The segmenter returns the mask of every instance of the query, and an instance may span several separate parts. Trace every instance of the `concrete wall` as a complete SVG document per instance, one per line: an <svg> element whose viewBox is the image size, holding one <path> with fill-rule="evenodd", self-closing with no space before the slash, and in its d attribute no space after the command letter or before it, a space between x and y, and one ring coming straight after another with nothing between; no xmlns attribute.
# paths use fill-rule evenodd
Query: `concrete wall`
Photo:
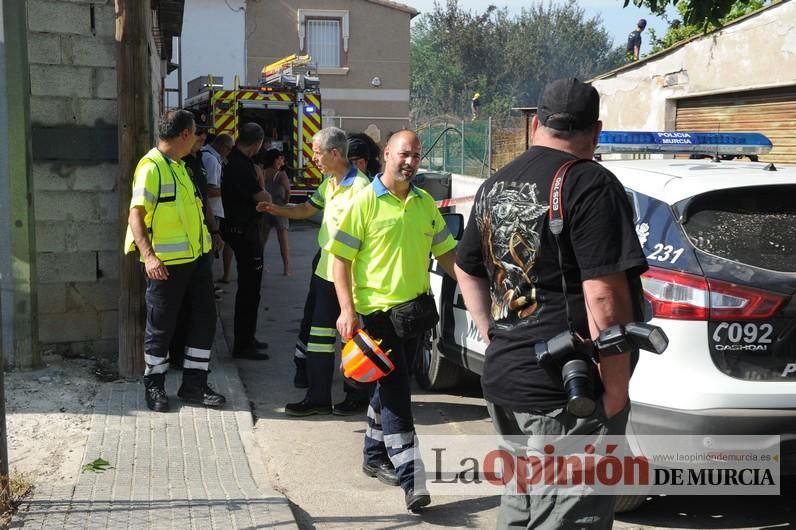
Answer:
<svg viewBox="0 0 796 530"><path fill-rule="evenodd" d="M792 31L796 23L796 2L782 2L718 31L667 52L663 52L647 59L596 78L593 83L602 96L600 113L606 129L653 130L673 129L677 98L796 84L796 32Z"/></svg>
<svg viewBox="0 0 796 530"><path fill-rule="evenodd" d="M345 10L349 13L350 34L347 59L341 71L333 73L321 73L322 110L325 117L324 125L341 126L349 132L369 131L383 143L390 133L409 126L409 49L410 13L364 0L281 0L276 8L272 2L249 2L246 14L247 56L248 81L255 84L263 66L290 54L299 52L298 21L298 8ZM370 82L375 76L380 78L381 86L375 89Z"/></svg>
<svg viewBox="0 0 796 530"><path fill-rule="evenodd" d="M118 166L118 117L116 75L115 9L113 0L28 0L28 47L31 83L31 117L38 279L40 340L44 348L53 348L79 355L115 355L117 348L117 309L119 294L119 258L121 249L116 186ZM160 62L153 52L155 73L152 94L160 94Z"/></svg>

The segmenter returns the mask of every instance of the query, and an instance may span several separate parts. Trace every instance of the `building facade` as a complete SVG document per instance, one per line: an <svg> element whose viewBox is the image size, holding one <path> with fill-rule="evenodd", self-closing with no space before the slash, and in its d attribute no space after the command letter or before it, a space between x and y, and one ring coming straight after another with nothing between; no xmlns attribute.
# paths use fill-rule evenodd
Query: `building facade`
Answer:
<svg viewBox="0 0 796 530"><path fill-rule="evenodd" d="M318 68L322 100L323 126L335 125L349 132L366 132L382 144L391 133L409 127L409 52L410 20L418 13L412 7L386 0L284 0L275 5L271 2L248 2L246 14L246 32L247 80L249 84L257 84L263 66L294 53L309 54Z"/></svg>
<svg viewBox="0 0 796 530"><path fill-rule="evenodd" d="M601 117L607 130L653 130L722 132L760 132L766 134L774 144L772 152L761 160L796 164L796 31L796 2L785 0L771 5L708 34L690 40L639 61L599 76L591 80L601 95Z"/></svg>

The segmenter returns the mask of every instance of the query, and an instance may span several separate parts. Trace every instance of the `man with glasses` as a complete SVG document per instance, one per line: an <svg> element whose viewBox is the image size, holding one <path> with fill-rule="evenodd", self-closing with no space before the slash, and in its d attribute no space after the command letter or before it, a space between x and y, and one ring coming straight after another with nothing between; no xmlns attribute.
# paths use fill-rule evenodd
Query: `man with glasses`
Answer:
<svg viewBox="0 0 796 530"><path fill-rule="evenodd" d="M328 127L318 132L313 138L313 161L326 176L311 198L302 204L281 206L270 203L258 204L258 210L293 219L306 219L323 209L323 219L319 232L318 241L320 249L313 262L313 274L294 356L297 372L294 382L296 387L309 387L306 396L301 401L287 404L284 412L289 416L304 416L323 414L349 415L364 411L367 405L367 395L360 390L345 386L346 399L332 407L331 395L337 334L335 323L340 311L333 282L331 257L324 248L333 237L354 193L368 185L369 181L365 175L349 162L348 144L345 132L338 128ZM302 372L306 372L306 380L302 376Z"/></svg>

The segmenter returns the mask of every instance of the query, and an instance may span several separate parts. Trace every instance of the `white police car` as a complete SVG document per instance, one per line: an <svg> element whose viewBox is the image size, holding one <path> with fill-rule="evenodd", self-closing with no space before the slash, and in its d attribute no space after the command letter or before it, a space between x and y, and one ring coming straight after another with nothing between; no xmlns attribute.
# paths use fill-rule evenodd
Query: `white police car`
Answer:
<svg viewBox="0 0 796 530"><path fill-rule="evenodd" d="M643 352L631 381L631 429L638 434L781 434L782 472L796 473L796 245L796 168L741 160L714 160L743 154L753 158L772 149L770 141L760 134L645 133L602 132L598 153L712 153L715 159L658 159L601 161L622 182L634 207L636 230L651 268L642 279L653 324L663 327L671 343L662 356ZM440 309L441 322L427 338L415 370L419 384L428 389L445 389L457 384L471 373L481 374L485 348L455 283L432 263L432 284ZM463 219L448 217L454 235Z"/></svg>

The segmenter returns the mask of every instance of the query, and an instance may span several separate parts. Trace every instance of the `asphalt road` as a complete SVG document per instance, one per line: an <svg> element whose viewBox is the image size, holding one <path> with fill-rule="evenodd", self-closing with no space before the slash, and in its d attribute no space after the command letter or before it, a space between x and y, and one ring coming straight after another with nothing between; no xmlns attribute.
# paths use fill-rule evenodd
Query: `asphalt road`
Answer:
<svg viewBox="0 0 796 530"><path fill-rule="evenodd" d="M330 415L299 419L286 417L283 410L286 403L301 400L304 391L293 388L293 351L308 285L310 263L316 249L316 225L291 222L290 239L293 276L284 277L274 234L266 249L266 264L258 328L260 339L269 342L271 359L263 362L241 361L239 366L255 415L257 441L263 453L272 484L290 500L301 529L494 528L499 497L434 497L428 510L419 516L406 513L402 492L363 475L360 469L362 441L366 425L364 415L344 418ZM651 498L635 512L618 515L614 528L743 529L796 527L796 489L792 480L780 497L694 497L672 496ZM414 394L414 411L418 434L493 434L492 426L478 388L461 389L457 394L429 393L417 388ZM220 307L227 340L231 342L234 283L225 287ZM336 401L342 398L342 382L337 380L334 387Z"/></svg>

